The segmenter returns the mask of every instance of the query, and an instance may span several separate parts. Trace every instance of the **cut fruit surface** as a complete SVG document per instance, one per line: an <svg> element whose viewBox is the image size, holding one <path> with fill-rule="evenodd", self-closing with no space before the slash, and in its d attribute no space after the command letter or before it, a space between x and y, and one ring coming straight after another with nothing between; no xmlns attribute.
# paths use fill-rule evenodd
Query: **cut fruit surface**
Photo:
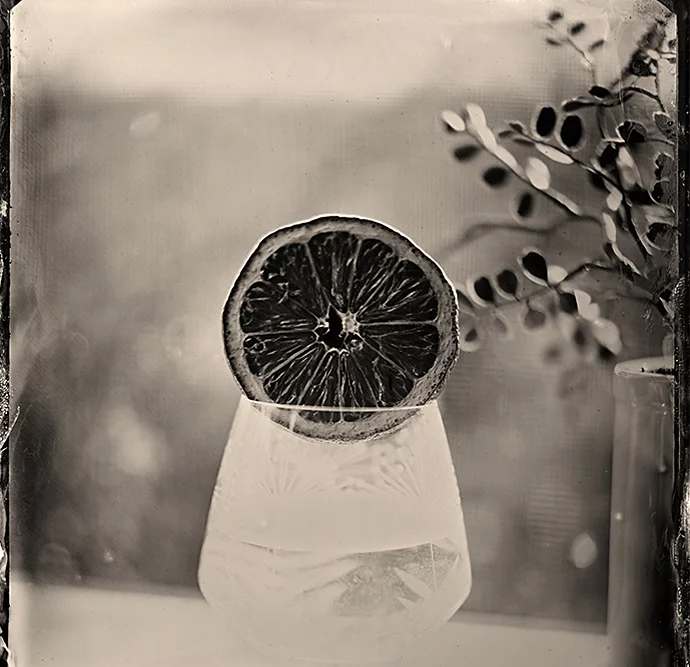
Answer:
<svg viewBox="0 0 690 667"><path fill-rule="evenodd" d="M325 216L283 227L263 238L247 260L231 290L223 312L223 328L226 353L231 368L244 393L252 400L291 406L306 406L320 409L293 411L290 427L303 435L330 440L357 440L385 431L409 416L412 411L395 409L423 405L437 396L458 355L457 299L454 288L437 264L404 235L379 222L355 217ZM356 408L389 408L379 413L357 412Z"/></svg>

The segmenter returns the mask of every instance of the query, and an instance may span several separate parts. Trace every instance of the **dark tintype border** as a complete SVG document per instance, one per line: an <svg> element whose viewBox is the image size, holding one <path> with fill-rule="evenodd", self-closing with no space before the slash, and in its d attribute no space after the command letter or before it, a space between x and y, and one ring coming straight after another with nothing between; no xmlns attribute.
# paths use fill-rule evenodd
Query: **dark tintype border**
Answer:
<svg viewBox="0 0 690 667"><path fill-rule="evenodd" d="M10 35L9 18L13 0L0 0L0 205L0 406L0 494L2 498L0 507L0 665L8 665L9 657L6 639L8 634L9 590L9 493L8 487L9 475L9 453L8 448L10 424L9 347L9 316L10 312L9 295L10 238L9 217L10 125Z"/></svg>
<svg viewBox="0 0 690 667"><path fill-rule="evenodd" d="M675 0L678 28L678 178L679 267L681 279L676 299L675 361L676 379L674 388L675 430L675 473L673 501L673 553L676 581L674 667L690 667L690 661L690 352L690 265L690 193L687 185L690 174L690 66L690 33L689 0ZM9 223L10 199L10 10L20 0L0 0L0 307L0 492L2 499L0 506L0 667L8 664L9 654L7 646L9 601L9 457L8 444L10 427L9 344L10 227Z"/></svg>
<svg viewBox="0 0 690 667"><path fill-rule="evenodd" d="M687 667L690 663L690 541L688 533L690 529L690 488L689 479L690 439L689 426L690 404L690 290L688 286L690 239L690 195L687 182L690 175L690 144L688 133L690 126L690 69L688 60L690 53L690 29L689 10L690 0L677 0L675 9L678 23L678 145L677 149L678 181L678 201L677 212L679 235L679 269L680 281L676 301L675 353L676 379L674 390L675 428L675 449L674 492L673 496L674 554L676 597L674 614L675 628L674 667Z"/></svg>

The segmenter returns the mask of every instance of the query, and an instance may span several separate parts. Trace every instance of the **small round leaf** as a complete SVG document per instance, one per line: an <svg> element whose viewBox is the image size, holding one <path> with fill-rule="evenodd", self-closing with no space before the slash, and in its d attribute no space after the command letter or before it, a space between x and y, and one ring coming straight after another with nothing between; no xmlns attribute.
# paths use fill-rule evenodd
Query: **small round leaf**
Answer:
<svg viewBox="0 0 690 667"><path fill-rule="evenodd" d="M550 170L544 162L531 156L527 161L525 169L525 172L531 184L536 188L540 190L546 190L550 187L551 179Z"/></svg>
<svg viewBox="0 0 690 667"><path fill-rule="evenodd" d="M617 162L618 166L630 170L634 170L636 166L635 158L630 150L627 146L621 146L618 153Z"/></svg>
<svg viewBox="0 0 690 667"><path fill-rule="evenodd" d="M586 25L583 21L579 21L574 23L569 26L568 31L572 36L576 36L582 33L586 29Z"/></svg>
<svg viewBox="0 0 690 667"><path fill-rule="evenodd" d="M615 167L617 158L619 151L619 145L612 143L604 142L597 151L597 161L602 170L607 171Z"/></svg>
<svg viewBox="0 0 690 667"><path fill-rule="evenodd" d="M454 151L454 157L457 161L462 162L466 161L474 157L478 154L480 150L478 146L474 144L466 144L458 147Z"/></svg>
<svg viewBox="0 0 690 667"><path fill-rule="evenodd" d="M597 100L592 99L588 98L579 97L563 102L561 106L562 110L568 113L578 111L582 109L591 107L597 105Z"/></svg>
<svg viewBox="0 0 690 667"><path fill-rule="evenodd" d="M513 135L512 140L517 144L529 146L534 145L534 140L527 136L519 135Z"/></svg>
<svg viewBox="0 0 690 667"><path fill-rule="evenodd" d="M611 262L615 266L625 275L629 277L633 275L642 275L640 270L636 266L633 261L626 257L622 252L616 243L606 242L603 246L604 252Z"/></svg>
<svg viewBox="0 0 690 667"><path fill-rule="evenodd" d="M528 192L524 192L519 198L517 202L516 215L520 218L526 218L531 216L534 210L534 198L532 194Z"/></svg>
<svg viewBox="0 0 690 667"><path fill-rule="evenodd" d="M508 168L513 168L513 169L518 167L518 163L512 153L503 146L497 146L494 151L495 157L502 161Z"/></svg>
<svg viewBox="0 0 690 667"><path fill-rule="evenodd" d="M522 134L527 132L525 125L521 122L516 120L508 121L508 126L514 131Z"/></svg>
<svg viewBox="0 0 690 667"><path fill-rule="evenodd" d="M619 328L610 320L599 319L592 323L592 333L597 342L602 346L609 350L615 355L619 354L622 350L622 342Z"/></svg>
<svg viewBox="0 0 690 667"><path fill-rule="evenodd" d="M453 111L442 111L441 118L442 122L447 132L452 133L463 133L466 129L466 125L464 121L460 116L460 115Z"/></svg>
<svg viewBox="0 0 690 667"><path fill-rule="evenodd" d="M655 112L653 115L654 121L660 132L669 140L675 140L676 132L676 123L666 112Z"/></svg>
<svg viewBox="0 0 690 667"><path fill-rule="evenodd" d="M553 146L542 144L535 144L535 148L543 155L552 161L559 164L568 165L573 164L574 161L572 157L562 150Z"/></svg>
<svg viewBox="0 0 690 667"><path fill-rule="evenodd" d="M549 265L547 271L547 282L551 285L557 285L564 281L568 276L568 271L564 268L560 266L554 265Z"/></svg>
<svg viewBox="0 0 690 667"><path fill-rule="evenodd" d="M509 269L505 269L495 277L495 283L498 290L504 297L515 299L517 296L517 291L519 287L519 281L515 272Z"/></svg>
<svg viewBox="0 0 690 667"><path fill-rule="evenodd" d="M519 264L525 276L537 284L544 285L548 285L548 266L545 258L538 250L526 250L519 259Z"/></svg>
<svg viewBox="0 0 690 667"><path fill-rule="evenodd" d="M561 291L558 295L558 306L561 311L569 315L574 315L578 313L578 304L576 296L570 292Z"/></svg>
<svg viewBox="0 0 690 667"><path fill-rule="evenodd" d="M655 202L668 207L673 207L675 200L675 196L674 189L669 180L660 180L655 183L651 191L651 195Z"/></svg>
<svg viewBox="0 0 690 667"><path fill-rule="evenodd" d="M490 152L494 152L498 145L498 141L496 138L496 136L491 128L485 125L485 126L480 128L476 128L477 137L484 147Z"/></svg>
<svg viewBox="0 0 690 667"><path fill-rule="evenodd" d="M495 312L493 316L489 321L487 325L490 329L498 338L500 340L505 342L511 339L513 334L512 330L508 322L499 312Z"/></svg>
<svg viewBox="0 0 690 667"><path fill-rule="evenodd" d="M531 332L544 328L548 320L548 316L545 311L532 305L530 305L523 311L521 319L523 327L526 331Z"/></svg>
<svg viewBox="0 0 690 667"><path fill-rule="evenodd" d="M590 94L597 98L602 99L608 97L611 93L609 89L603 86L598 85L594 85L589 90Z"/></svg>
<svg viewBox="0 0 690 667"><path fill-rule="evenodd" d="M565 117L561 125L559 136L563 145L571 149L578 147L581 143L584 137L584 126L582 120L579 116L573 114Z"/></svg>
<svg viewBox="0 0 690 667"><path fill-rule="evenodd" d="M613 243L615 243L617 238L617 227L613 217L608 213L604 212L602 215L602 221L606 238Z"/></svg>
<svg viewBox="0 0 690 667"><path fill-rule="evenodd" d="M592 305L592 299L590 295L582 290L574 289L572 293L573 293L577 301L578 306L578 310L581 312L585 310Z"/></svg>
<svg viewBox="0 0 690 667"><path fill-rule="evenodd" d="M472 352L476 351L480 348L483 341L483 336L481 331L474 322L469 322L460 327L459 338L460 336L460 349L466 352Z"/></svg>
<svg viewBox="0 0 690 667"><path fill-rule="evenodd" d="M464 118L467 123L472 125L476 130L480 131L488 128L485 114L481 106L473 103L466 106L464 112Z"/></svg>
<svg viewBox="0 0 690 667"><path fill-rule="evenodd" d="M639 186L634 186L628 189L627 194L628 198L632 204L640 206L648 206L654 204L654 201L647 190Z"/></svg>
<svg viewBox="0 0 690 667"><path fill-rule="evenodd" d="M620 208L623 203L624 199L622 191L616 189L611 191L608 196L606 200L606 204L608 208L612 211L616 211Z"/></svg>
<svg viewBox="0 0 690 667"><path fill-rule="evenodd" d="M579 348L583 348L587 347L590 341L590 337L588 332L584 325L578 325L574 330L572 336L573 343Z"/></svg>
<svg viewBox="0 0 690 667"><path fill-rule="evenodd" d="M640 77L645 77L654 76L655 70L650 62L646 58L642 52L638 51L632 56L629 66L630 72L634 75Z"/></svg>
<svg viewBox="0 0 690 667"><path fill-rule="evenodd" d="M652 223L649 227L645 235L648 242L654 247L660 250L670 250L674 245L676 237L676 231L674 225L663 223Z"/></svg>
<svg viewBox="0 0 690 667"><path fill-rule="evenodd" d="M616 131L619 136L627 144L632 145L647 142L647 130L641 123L634 121L624 121L617 126Z"/></svg>
<svg viewBox="0 0 690 667"><path fill-rule="evenodd" d="M483 305L486 304L486 305L495 303L496 298L493 287L490 280L486 277L482 276L473 281L471 287L471 295L477 302Z"/></svg>
<svg viewBox="0 0 690 667"><path fill-rule="evenodd" d="M555 130L558 118L556 110L550 106L544 106L539 111L534 121L534 129L537 135L544 138L551 136Z"/></svg>
<svg viewBox="0 0 690 667"><path fill-rule="evenodd" d="M658 179L668 178L673 173L675 162L673 156L667 153L660 153L656 156L655 163L655 177Z"/></svg>
<svg viewBox="0 0 690 667"><path fill-rule="evenodd" d="M482 177L485 183L491 187L499 187L505 184L510 173L503 167L496 166L488 169L483 173Z"/></svg>
<svg viewBox="0 0 690 667"><path fill-rule="evenodd" d="M593 172L589 172L588 177L590 182L597 190L604 191L608 191L605 181L600 174Z"/></svg>
<svg viewBox="0 0 690 667"><path fill-rule="evenodd" d="M563 357L563 351L561 347L557 344L553 344L548 346L544 352L543 357L544 362L548 364L556 364L560 362Z"/></svg>
<svg viewBox="0 0 690 667"><path fill-rule="evenodd" d="M659 295L659 298L662 303L671 317L674 317L675 309L674 302L673 291L669 289L663 289Z"/></svg>

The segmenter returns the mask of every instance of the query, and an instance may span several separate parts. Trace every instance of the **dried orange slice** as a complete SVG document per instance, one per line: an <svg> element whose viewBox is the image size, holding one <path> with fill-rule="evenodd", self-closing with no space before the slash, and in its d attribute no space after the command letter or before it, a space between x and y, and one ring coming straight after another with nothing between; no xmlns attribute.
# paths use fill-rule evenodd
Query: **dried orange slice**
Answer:
<svg viewBox="0 0 690 667"><path fill-rule="evenodd" d="M263 238L250 255L232 287L223 312L224 347L231 368L244 393L252 400L306 408L292 413L290 428L309 437L332 440L359 440L386 431L409 415L411 411L395 409L422 405L438 396L458 355L458 316L456 291L439 266L407 237L383 223L367 219L329 215L283 227ZM393 408L386 412L357 412L355 408Z"/></svg>

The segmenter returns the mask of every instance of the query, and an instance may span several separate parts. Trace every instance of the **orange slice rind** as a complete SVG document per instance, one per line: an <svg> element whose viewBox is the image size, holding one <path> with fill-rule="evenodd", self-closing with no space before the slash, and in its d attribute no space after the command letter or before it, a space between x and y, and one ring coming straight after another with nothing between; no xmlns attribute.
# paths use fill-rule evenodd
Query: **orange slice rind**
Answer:
<svg viewBox="0 0 690 667"><path fill-rule="evenodd" d="M455 289L440 267L406 236L381 222L352 216L328 215L289 225L266 235L249 255L228 296L222 318L225 351L231 369L244 394L253 401L287 406L271 411L275 419L301 435L328 440L349 441L365 439L387 431L406 420L420 406L438 397L457 358L459 345L457 301Z"/></svg>

